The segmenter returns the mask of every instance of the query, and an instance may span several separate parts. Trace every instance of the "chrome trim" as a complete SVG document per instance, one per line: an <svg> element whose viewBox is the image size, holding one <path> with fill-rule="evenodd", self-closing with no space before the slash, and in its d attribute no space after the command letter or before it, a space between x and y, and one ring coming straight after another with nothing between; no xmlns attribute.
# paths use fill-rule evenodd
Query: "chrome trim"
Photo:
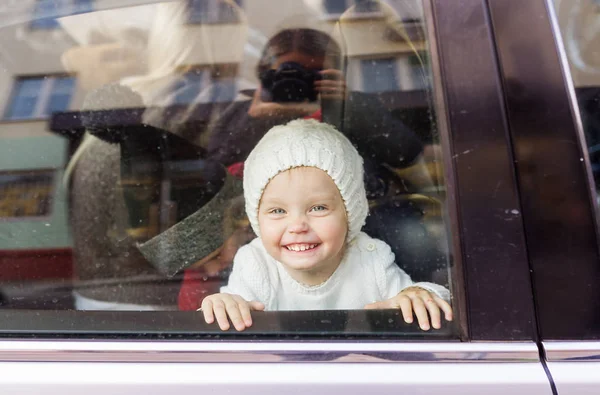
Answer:
<svg viewBox="0 0 600 395"><path fill-rule="evenodd" d="M412 362L450 362L454 363L501 362L507 363L522 362L539 362L538 349L534 343L487 343L413 342L409 343L357 342L277 342L161 341L128 341L22 340L0 340L0 362L18 361L55 362L185 362L208 363L239 362L249 363L318 362L353 363Z"/></svg>
<svg viewBox="0 0 600 395"><path fill-rule="evenodd" d="M587 176L589 197L592 208L597 207L598 198L598 194L593 176L584 129L575 90L573 76L572 78L570 67L558 21L555 8L552 0L545 0L546 10L547 8L551 29L555 40L557 52L568 94L568 99L575 123L579 144L580 151ZM600 247L600 216L596 214L595 218L597 239Z"/></svg>
<svg viewBox="0 0 600 395"><path fill-rule="evenodd" d="M600 362L600 341L574 341L570 342L566 341L546 341L542 343L546 353L546 360L550 362L556 362L577 361Z"/></svg>

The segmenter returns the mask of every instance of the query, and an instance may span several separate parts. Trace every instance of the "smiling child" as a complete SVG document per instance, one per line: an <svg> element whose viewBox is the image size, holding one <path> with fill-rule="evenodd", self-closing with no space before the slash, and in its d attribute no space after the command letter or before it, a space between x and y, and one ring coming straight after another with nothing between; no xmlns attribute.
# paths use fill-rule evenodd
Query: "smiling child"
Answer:
<svg viewBox="0 0 600 395"><path fill-rule="evenodd" d="M441 327L441 311L447 320L452 320L449 291L441 286L425 282L413 283L409 276L395 264L394 256L389 246L381 240L374 239L360 231L369 212L363 178L363 160L347 138L331 126L314 120L297 120L273 128L265 135L250 154L244 165L244 195L247 215L257 238L237 252L228 284L218 293L204 298L201 309L208 324L217 321L222 331L230 328L228 317L239 332L252 325L251 310L294 310L375 309L400 308L405 321L411 323L415 314L422 330Z"/></svg>

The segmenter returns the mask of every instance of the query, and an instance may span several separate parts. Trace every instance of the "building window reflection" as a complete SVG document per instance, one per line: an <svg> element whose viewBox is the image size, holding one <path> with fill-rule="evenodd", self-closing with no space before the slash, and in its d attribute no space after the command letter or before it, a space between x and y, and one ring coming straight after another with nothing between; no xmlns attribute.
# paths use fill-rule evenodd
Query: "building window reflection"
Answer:
<svg viewBox="0 0 600 395"><path fill-rule="evenodd" d="M228 64L205 66L192 66L186 71L181 74L181 77L176 80L171 87L169 95L172 95L171 104L183 104L217 102L230 102L235 99L237 90L237 82L235 74L236 65Z"/></svg>
<svg viewBox="0 0 600 395"><path fill-rule="evenodd" d="M34 6L32 20L30 26L33 29L55 29L59 27L59 24L56 18L71 15L90 12L93 11L93 0L78 0L62 1L58 2L53 0L37 0Z"/></svg>
<svg viewBox="0 0 600 395"><path fill-rule="evenodd" d="M49 215L53 191L53 185L54 171L42 171L0 172L0 218L40 217Z"/></svg>
<svg viewBox="0 0 600 395"><path fill-rule="evenodd" d="M368 92L375 92L396 91L399 89L399 85L397 71L396 58L380 58L378 59L365 59L361 60L361 66L363 82L363 91Z"/></svg>
<svg viewBox="0 0 600 395"><path fill-rule="evenodd" d="M411 55L408 59L408 63L410 71L410 75L412 84L411 90L425 90L431 88L430 76L428 64L428 53L422 51L417 54Z"/></svg>
<svg viewBox="0 0 600 395"><path fill-rule="evenodd" d="M14 86L12 96L6 111L4 118L10 120L46 118L53 113L67 110L74 90L75 80L73 77L65 76L44 76L42 77L29 77L17 79Z"/></svg>
<svg viewBox="0 0 600 395"><path fill-rule="evenodd" d="M223 0L189 0L189 14L188 19L189 23L200 24L215 24L238 23L240 20L237 8L242 6L242 0L237 0L234 2L230 2Z"/></svg>
<svg viewBox="0 0 600 395"><path fill-rule="evenodd" d="M379 2L375 0L323 0L323 6L325 13L331 16L338 16L342 14L355 5L353 12L357 14L366 14L377 13L381 12Z"/></svg>

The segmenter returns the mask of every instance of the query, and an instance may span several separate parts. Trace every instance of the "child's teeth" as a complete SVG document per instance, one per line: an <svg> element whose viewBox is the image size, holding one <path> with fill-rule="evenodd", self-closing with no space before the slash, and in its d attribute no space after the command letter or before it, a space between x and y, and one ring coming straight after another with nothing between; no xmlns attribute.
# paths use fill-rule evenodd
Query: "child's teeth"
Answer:
<svg viewBox="0 0 600 395"><path fill-rule="evenodd" d="M290 245L286 246L287 249L293 251L299 252L300 251L305 251L316 247L316 244L313 244L309 245Z"/></svg>

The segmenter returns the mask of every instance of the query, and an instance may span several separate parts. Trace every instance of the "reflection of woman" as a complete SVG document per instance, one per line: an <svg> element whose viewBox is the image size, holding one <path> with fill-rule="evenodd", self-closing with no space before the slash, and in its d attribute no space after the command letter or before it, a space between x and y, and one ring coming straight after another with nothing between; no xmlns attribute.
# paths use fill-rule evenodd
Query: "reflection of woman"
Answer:
<svg viewBox="0 0 600 395"><path fill-rule="evenodd" d="M145 260L126 233L127 223L127 213L123 198L118 188L120 154L118 146L110 144L90 136L86 148L81 154L71 176L70 198L74 245L74 268L81 285L74 290L75 308L79 310L169 310L175 307L178 283L164 278Z"/></svg>
<svg viewBox="0 0 600 395"><path fill-rule="evenodd" d="M144 258L127 232L131 225L124 196L119 186L123 154L118 145L105 142L87 133L70 162L65 177L70 186L71 222L74 246L74 269L80 284L74 294L76 309L93 310L167 310L176 307L179 282L165 277ZM64 54L62 60L69 71L76 72L80 85L88 92L82 110L101 110L138 107L161 104L167 99L165 92L172 82L178 79L177 72L194 47L195 41L183 33L188 29L189 5L181 1L97 12L69 17L70 25L83 36L90 37L87 45L72 48ZM241 24L234 28L227 47L233 53L245 27ZM163 111L144 116L145 123L152 123L152 114L161 120L168 119ZM230 0L219 0L236 10L240 7ZM138 95L120 85L105 85L120 80L122 84L134 90Z"/></svg>
<svg viewBox="0 0 600 395"><path fill-rule="evenodd" d="M228 167L233 174L241 175L244 160L260 139L271 127L299 118L313 118L333 124L348 137L365 160L366 183L369 199L379 199L388 194L391 174L386 168L404 167L414 162L422 151L422 144L415 134L402 123L391 116L376 96L358 92L347 92L341 69L342 55L339 47L331 37L324 33L313 29L300 28L281 31L268 41L257 66L257 74L260 80L266 71L279 69L285 64L293 64L311 72L319 73L322 78L315 81L314 88L319 95L319 101L274 102L263 85L253 93L252 100L233 103L209 128L208 156ZM385 240L391 229L390 223L400 222L400 216L410 219L415 217L414 210L395 207L387 207L384 203L384 216L393 216L385 225L388 229L382 230L376 208L367 220L367 227L372 234ZM230 239L224 252L205 266L210 271L215 271L230 264L237 248L242 244L249 241L249 237L238 234L236 240ZM180 297L180 308L190 309L199 307L202 295L194 292L194 285L184 283ZM397 253L402 246L397 233L393 240L386 240ZM189 270L186 274L187 279L192 277Z"/></svg>
<svg viewBox="0 0 600 395"><path fill-rule="evenodd" d="M121 151L118 145L103 141L88 133L70 162L64 177L69 181L71 222L73 237L74 270L80 283L73 293L76 310L169 310L176 306L178 282L168 280L147 262L135 246L135 242L126 231L130 226L125 199L120 187L121 163ZM88 94L83 104L84 111L102 109L109 102L115 108L138 105L139 97L126 88L116 85L109 85Z"/></svg>

